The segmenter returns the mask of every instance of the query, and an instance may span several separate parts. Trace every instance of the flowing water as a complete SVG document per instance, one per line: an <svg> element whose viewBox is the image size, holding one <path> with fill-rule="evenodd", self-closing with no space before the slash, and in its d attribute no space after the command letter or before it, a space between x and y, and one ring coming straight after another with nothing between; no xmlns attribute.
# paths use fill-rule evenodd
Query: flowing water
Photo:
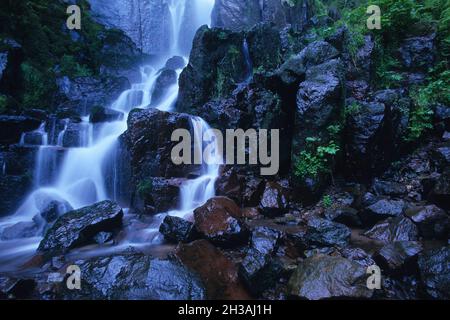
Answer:
<svg viewBox="0 0 450 320"><path fill-rule="evenodd" d="M78 146L65 148L65 138L70 126L69 120L64 121L63 127L55 139L49 139L45 123L35 132L42 136L42 142L37 152L34 181L35 189L13 215L0 220L0 271L8 271L15 270L34 254L41 240L45 225L37 218L51 201L57 201L65 204L66 208L80 208L103 200L116 198L116 187L109 195L105 182L105 167L112 161L111 156L118 145L118 137L126 131L128 114L133 108L147 108L151 103L152 90L163 64L158 66L142 66L141 71L141 82L132 85L130 89L123 92L110 108L125 114L120 120L101 124L91 124L88 116L82 117L82 121L78 124L79 136ZM213 144L210 156L215 160L213 165L203 165L200 177L186 182L181 188L181 204L179 209L158 215L148 221L135 221L132 214L125 208L125 222L126 236L117 246L104 248L103 251L96 249L89 250L83 249L85 256L108 252L116 252L131 246L147 246L152 243L161 244L161 237L158 232L159 223L166 214L181 216L189 216L195 208L214 196L214 184L218 175L220 156ZM187 0L172 0L168 2L172 19L173 33L171 49L167 57L171 57L179 53L179 37L183 24L184 14ZM210 16L214 0L196 0L198 27L203 24L210 24ZM162 111L172 111L178 95L178 83L169 88L164 99L156 108ZM18 239L5 237L9 228L19 225L38 225L25 237ZM209 128L205 121L197 117L191 117L192 131L202 141L201 137ZM54 121L51 125L51 135L56 130ZM194 148L203 149L204 145L200 144ZM21 144L26 144L25 138L21 138ZM177 70L179 76L182 70Z"/></svg>

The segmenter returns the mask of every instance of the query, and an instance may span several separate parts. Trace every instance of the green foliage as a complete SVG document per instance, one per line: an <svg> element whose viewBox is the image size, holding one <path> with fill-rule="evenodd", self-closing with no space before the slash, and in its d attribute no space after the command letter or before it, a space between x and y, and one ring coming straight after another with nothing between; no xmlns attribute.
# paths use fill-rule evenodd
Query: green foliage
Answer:
<svg viewBox="0 0 450 320"><path fill-rule="evenodd" d="M71 77L80 77L91 76L93 71L89 70L86 66L78 64L73 56L69 55L64 55L61 60L60 67L60 71L62 75L65 75Z"/></svg>
<svg viewBox="0 0 450 320"><path fill-rule="evenodd" d="M302 151L297 159L295 166L295 175L302 178L313 177L317 177L321 174L328 173L332 172L330 166L335 155L340 151L340 147L333 141L331 141L327 144L323 145L320 145L320 139L315 137L310 137L306 139L307 145L306 150Z"/></svg>
<svg viewBox="0 0 450 320"><path fill-rule="evenodd" d="M325 208L330 208L333 204L333 200L331 196L329 195L325 195L322 200L322 203Z"/></svg>
<svg viewBox="0 0 450 320"><path fill-rule="evenodd" d="M344 110L344 117L346 118L350 115L354 115L359 113L361 109L361 106L356 102L352 102L352 103L346 106Z"/></svg>
<svg viewBox="0 0 450 320"><path fill-rule="evenodd" d="M50 96L55 88L54 87L54 83L51 82L45 73L40 71L28 62L26 62L21 64L21 70L23 77L24 83L24 87L23 104L25 108L35 107L37 106L42 107L42 104L46 101L46 97Z"/></svg>
<svg viewBox="0 0 450 320"><path fill-rule="evenodd" d="M0 94L0 114L5 112L7 108L7 97L3 95Z"/></svg>
<svg viewBox="0 0 450 320"><path fill-rule="evenodd" d="M140 181L137 187L137 192L139 196L143 199L144 199L149 196L148 195L152 193L153 188L153 184L152 180L148 179Z"/></svg>

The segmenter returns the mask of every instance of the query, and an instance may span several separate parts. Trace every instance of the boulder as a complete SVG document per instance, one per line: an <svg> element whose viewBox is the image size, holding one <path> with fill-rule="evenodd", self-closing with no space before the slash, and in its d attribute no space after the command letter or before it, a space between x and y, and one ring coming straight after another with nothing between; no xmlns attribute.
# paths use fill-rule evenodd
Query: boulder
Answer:
<svg viewBox="0 0 450 320"><path fill-rule="evenodd" d="M436 299L450 299L450 246L425 251L419 256L418 263L422 283L426 293L430 297Z"/></svg>
<svg viewBox="0 0 450 320"><path fill-rule="evenodd" d="M433 66L435 59L435 47L434 42L435 38L435 34L419 37L413 37L404 39L400 46L399 50L403 66L409 70L422 70L426 71Z"/></svg>
<svg viewBox="0 0 450 320"><path fill-rule="evenodd" d="M307 227L306 238L308 243L313 246L324 247L330 247L334 246L341 247L346 247L349 242L351 234L351 230L343 224L333 222L325 219L314 217L308 220Z"/></svg>
<svg viewBox="0 0 450 320"><path fill-rule="evenodd" d="M405 214L418 226L420 235L426 239L448 239L450 231L450 217L445 211L434 205L429 205L427 206L408 209Z"/></svg>
<svg viewBox="0 0 450 320"><path fill-rule="evenodd" d="M417 259L418 255L422 252L423 248L419 242L411 241L395 241L397 242L390 243L386 245L375 254L374 258L377 263L384 271L389 272L394 272L399 273L399 272L403 275L406 273L410 274L412 273L414 274L417 269Z"/></svg>
<svg viewBox="0 0 450 320"><path fill-rule="evenodd" d="M393 196L401 196L406 194L407 193L407 189L406 188L403 184L395 182L376 179L375 180L372 187L376 194L380 195Z"/></svg>
<svg viewBox="0 0 450 320"><path fill-rule="evenodd" d="M196 236L193 223L178 217L170 216L166 216L163 221L163 222L160 226L159 231L163 234L165 239L170 242L176 243L183 242L189 242L195 239L195 235Z"/></svg>
<svg viewBox="0 0 450 320"><path fill-rule="evenodd" d="M185 67L186 63L184 58L180 56L174 56L172 57L166 61L165 68L167 69L176 70L181 69Z"/></svg>
<svg viewBox="0 0 450 320"><path fill-rule="evenodd" d="M355 262L341 257L336 257L321 255L316 255L306 259L300 263L290 278L288 285L288 294L293 297L302 299L315 300L328 299L332 298L337 299L347 298L356 299L367 299L372 297L373 291L368 289L366 282L368 276L366 274L366 268Z"/></svg>
<svg viewBox="0 0 450 320"><path fill-rule="evenodd" d="M38 224L33 221L29 221L25 222L19 222L10 226L4 228L0 235L0 239L5 240L10 240L17 239L34 237L39 235L41 230Z"/></svg>
<svg viewBox="0 0 450 320"><path fill-rule="evenodd" d="M169 91L171 87L177 84L178 76L176 71L171 69L162 69L155 82L151 98L151 106L157 107L164 99Z"/></svg>
<svg viewBox="0 0 450 320"><path fill-rule="evenodd" d="M257 296L261 294L265 290L275 285L276 281L280 278L280 274L273 273L274 269L273 267L275 255L280 244L281 233L278 231L264 226L257 227L252 230L250 245L240 266L239 273L249 289Z"/></svg>
<svg viewBox="0 0 450 320"><path fill-rule="evenodd" d="M14 144L19 142L23 133L35 130L40 126L41 122L38 120L30 117L22 116L14 116L0 115L0 144Z"/></svg>
<svg viewBox="0 0 450 320"><path fill-rule="evenodd" d="M238 220L241 216L241 210L231 199L224 197L214 197L202 206L194 210L194 224L198 232L204 237L217 245L225 247L231 247L247 241L248 233L245 226Z"/></svg>
<svg viewBox="0 0 450 320"><path fill-rule="evenodd" d="M260 200L259 207L264 215L269 216L278 216L283 214L287 212L288 208L288 198L286 193L283 189L278 183L274 182L267 182L266 184Z"/></svg>
<svg viewBox="0 0 450 320"><path fill-rule="evenodd" d="M51 202L47 204L45 208L40 212L40 216L48 223L54 222L57 218L69 211L73 210L73 209L69 203L65 201L51 201Z"/></svg>
<svg viewBox="0 0 450 320"><path fill-rule="evenodd" d="M110 201L104 201L93 205L69 212L59 218L48 231L39 245L38 251L48 256L54 256L59 254L63 254L74 248L89 244L94 242L94 237L101 232L116 232L121 228L122 224L123 211L118 205Z"/></svg>
<svg viewBox="0 0 450 320"><path fill-rule="evenodd" d="M90 116L89 120L92 124L93 123L112 122L121 120L124 116L125 115L121 112L107 108L101 107L97 107L92 110Z"/></svg>
<svg viewBox="0 0 450 320"><path fill-rule="evenodd" d="M325 214L325 218L331 221L333 221L338 223L343 224L349 227L360 227L362 224L361 220L356 209L345 206L340 207L327 209L326 208Z"/></svg>
<svg viewBox="0 0 450 320"><path fill-rule="evenodd" d="M120 300L203 300L206 296L205 290L201 281L198 276L190 271L177 260L163 260L139 254L129 254L95 258L91 260L77 262L81 270L82 285L80 290L68 290L63 287L64 297L70 299L97 299Z"/></svg>
<svg viewBox="0 0 450 320"><path fill-rule="evenodd" d="M200 240L187 244L179 244L175 252L175 256L190 270L196 273L205 285L206 293L206 298L215 300L219 299L228 300L242 300L249 299L250 297L238 276L238 270L235 264L218 249L206 240Z"/></svg>
<svg viewBox="0 0 450 320"><path fill-rule="evenodd" d="M187 180L183 179L177 178L170 179L155 177L151 177L140 182L137 186L137 197L135 197L132 204L135 209L144 214L152 214L164 212L178 208L179 204L180 190L181 185Z"/></svg>
<svg viewBox="0 0 450 320"><path fill-rule="evenodd" d="M445 210L450 210L450 171L448 168L437 180L429 196L429 200Z"/></svg>
<svg viewBox="0 0 450 320"><path fill-rule="evenodd" d="M389 218L383 221L379 222L372 228L364 233L365 236L372 239L387 243L391 242L400 241L417 241L419 232L417 227L411 220L403 216L399 216L395 218Z"/></svg>
<svg viewBox="0 0 450 320"><path fill-rule="evenodd" d="M367 252L360 248L352 248L348 247L346 248L340 249L341 256L347 259L351 260L367 268L376 264L374 260L372 258Z"/></svg>

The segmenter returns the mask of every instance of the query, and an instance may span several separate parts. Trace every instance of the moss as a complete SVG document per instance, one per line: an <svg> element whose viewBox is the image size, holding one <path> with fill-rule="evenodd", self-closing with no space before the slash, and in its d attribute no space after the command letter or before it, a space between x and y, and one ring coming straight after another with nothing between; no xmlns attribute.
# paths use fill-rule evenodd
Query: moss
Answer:
<svg viewBox="0 0 450 320"><path fill-rule="evenodd" d="M3 113L5 113L7 109L7 104L8 100L6 96L0 94L0 114Z"/></svg>
<svg viewBox="0 0 450 320"><path fill-rule="evenodd" d="M151 179L147 179L139 182L137 188L137 192L140 198L145 199L149 197L153 190L153 182Z"/></svg>

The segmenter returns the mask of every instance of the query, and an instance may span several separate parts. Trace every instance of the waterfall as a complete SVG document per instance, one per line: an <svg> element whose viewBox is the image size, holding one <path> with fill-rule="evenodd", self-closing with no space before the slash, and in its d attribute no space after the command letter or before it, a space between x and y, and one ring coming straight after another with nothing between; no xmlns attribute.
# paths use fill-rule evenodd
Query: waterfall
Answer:
<svg viewBox="0 0 450 320"><path fill-rule="evenodd" d="M111 156L117 149L119 136L126 132L128 114L134 108L147 108L151 103L152 92L160 70L165 66L142 66L141 71L141 82L133 84L130 89L125 90L109 108L124 113L124 117L117 121L107 123L91 124L87 115L83 116L79 126L79 147L64 147L64 139L70 124L70 120L64 120L64 126L55 139L55 121L49 124L51 140L45 130L45 122L37 131L42 134L42 142L37 152L34 179L35 190L30 194L13 215L0 220L0 238L5 229L17 223L34 223L36 219L51 201L63 202L76 209L104 200L117 198L117 185L112 186L112 194L108 194L104 176L105 166L112 165L115 171L118 165L111 162ZM218 153L217 147L213 147L211 157L216 161L202 167L201 176L196 179L186 181L180 188L181 205L179 210L164 213L185 216L214 196L214 184L218 174L221 157ZM0 268L4 261L23 261L18 258L33 254L42 238L43 226L33 237L5 241L0 239ZM169 57L176 55L179 51L178 43L185 16L186 0L171 0L169 4L173 29L173 43ZM195 0L195 5L202 16L195 18L197 28L204 24L210 24L210 16L214 0ZM178 96L178 82L168 89L161 103L155 107L162 111L171 111ZM208 131L209 126L202 118L192 117L191 122L194 134L200 137ZM146 232L153 232L159 229L160 218L156 217L155 228L151 228ZM204 145L194 147L200 152ZM113 182L117 184L117 177L113 177ZM177 70L178 77L182 70ZM24 137L21 142L27 143Z"/></svg>

